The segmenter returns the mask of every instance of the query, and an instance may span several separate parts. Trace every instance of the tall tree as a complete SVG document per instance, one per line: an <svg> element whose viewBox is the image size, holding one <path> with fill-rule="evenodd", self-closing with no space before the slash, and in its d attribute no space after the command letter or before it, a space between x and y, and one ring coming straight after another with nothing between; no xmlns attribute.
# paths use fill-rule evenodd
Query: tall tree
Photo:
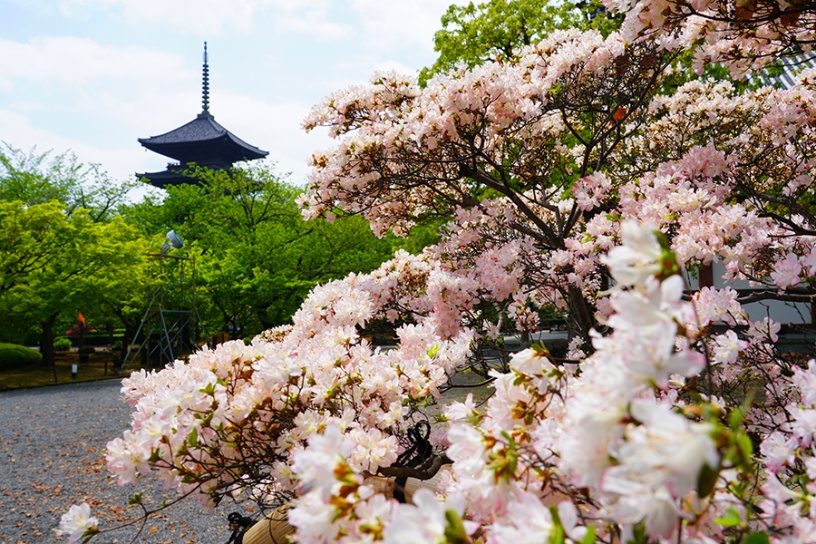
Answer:
<svg viewBox="0 0 816 544"><path fill-rule="evenodd" d="M355 272L369 272L393 254L394 239L380 240L373 236L365 223L356 217L340 219L333 224L324 221L304 222L296 202L303 191L280 180L271 168L262 166L227 173L198 168L193 173L202 183L168 188L168 196L160 203L149 201L133 207L127 214L155 233L176 229L188 245L187 250L196 257L199 292L197 305L212 330L229 330L233 335L253 333L288 322L310 289L317 284Z"/></svg>
<svg viewBox="0 0 816 544"><path fill-rule="evenodd" d="M577 3L542 0L491 0L479 4L451 5L441 19L442 28L434 34L434 49L439 55L432 67L423 69L420 73L420 82L425 82L433 75L447 72L462 64L470 68L488 61L504 61L513 57L524 47L541 41L554 30L574 28L590 29L595 28L607 33L616 28L619 22L608 16L600 0L591 0Z"/></svg>
<svg viewBox="0 0 816 544"><path fill-rule="evenodd" d="M53 363L54 329L61 315L76 316L78 310L93 316L92 308L99 307L106 294L117 289L120 284L132 275L132 269L139 266L142 259L141 248L134 231L119 217L105 222L94 221L89 211L78 207L70 217L66 214L62 204L56 201L40 204L26 205L19 201L0 201L0 230L2 237L0 248L0 306L6 319L11 323L22 323L39 331L41 349L45 366Z"/></svg>

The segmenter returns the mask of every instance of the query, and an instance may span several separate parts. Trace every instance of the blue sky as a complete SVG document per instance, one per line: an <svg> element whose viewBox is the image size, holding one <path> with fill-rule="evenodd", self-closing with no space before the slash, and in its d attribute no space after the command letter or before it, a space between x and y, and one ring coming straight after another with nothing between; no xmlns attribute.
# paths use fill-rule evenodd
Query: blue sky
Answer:
<svg viewBox="0 0 816 544"><path fill-rule="evenodd" d="M291 182L304 185L308 173L307 160L314 151L332 144L323 133L305 134L300 123L311 107L332 92L365 81L377 70L393 70L413 74L434 61L433 34L440 26L440 18L452 0L0 0L0 140L22 150L74 152L82 163L98 163L115 181L127 178L136 172L164 170L168 159L143 149L136 139L164 133L193 119L201 110L201 71L203 42L208 41L210 76L210 110L218 122L246 141L269 152L280 173L291 172Z"/></svg>

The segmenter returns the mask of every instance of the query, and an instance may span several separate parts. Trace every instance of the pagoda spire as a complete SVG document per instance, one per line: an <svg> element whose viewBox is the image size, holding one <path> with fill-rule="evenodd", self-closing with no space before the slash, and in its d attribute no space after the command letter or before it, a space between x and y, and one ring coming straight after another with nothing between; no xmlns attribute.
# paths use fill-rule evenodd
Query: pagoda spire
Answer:
<svg viewBox="0 0 816 544"><path fill-rule="evenodd" d="M204 42L203 65L202 96L202 115L210 115L209 110L209 69L208 64L207 41Z"/></svg>

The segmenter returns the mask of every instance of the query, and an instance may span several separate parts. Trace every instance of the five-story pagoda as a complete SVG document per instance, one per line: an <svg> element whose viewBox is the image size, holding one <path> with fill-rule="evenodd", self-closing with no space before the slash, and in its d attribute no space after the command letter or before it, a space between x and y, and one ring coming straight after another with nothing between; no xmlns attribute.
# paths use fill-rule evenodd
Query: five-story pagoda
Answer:
<svg viewBox="0 0 816 544"><path fill-rule="evenodd" d="M268 152L253 146L239 138L216 122L209 110L209 75L207 46L205 41L203 63L203 75L202 112L192 121L167 133L138 140L145 148L176 160L176 163L169 163L166 171L137 174L140 179L145 178L153 185L160 188L170 185L197 183L196 178L184 175L190 164L215 169L228 169L236 162L266 157Z"/></svg>

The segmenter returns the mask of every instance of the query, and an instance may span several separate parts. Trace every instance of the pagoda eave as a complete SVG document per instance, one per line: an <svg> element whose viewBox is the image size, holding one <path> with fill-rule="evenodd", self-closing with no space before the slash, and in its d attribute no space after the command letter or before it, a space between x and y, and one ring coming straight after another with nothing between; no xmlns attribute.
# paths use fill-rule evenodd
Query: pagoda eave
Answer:
<svg viewBox="0 0 816 544"><path fill-rule="evenodd" d="M140 144L147 149L175 160L190 162L202 162L207 158L216 156L232 162L260 159L267 156L268 152L257 148L241 145L235 141L231 134L227 133L208 140L200 140L193 142L184 142L162 143L152 142L148 139L139 139Z"/></svg>
<svg viewBox="0 0 816 544"><path fill-rule="evenodd" d="M180 170L172 170L168 169L160 172L136 173L136 177L141 181L146 179L148 183L158 188L163 189L168 186L174 186L195 183L198 181L195 177L186 175Z"/></svg>

